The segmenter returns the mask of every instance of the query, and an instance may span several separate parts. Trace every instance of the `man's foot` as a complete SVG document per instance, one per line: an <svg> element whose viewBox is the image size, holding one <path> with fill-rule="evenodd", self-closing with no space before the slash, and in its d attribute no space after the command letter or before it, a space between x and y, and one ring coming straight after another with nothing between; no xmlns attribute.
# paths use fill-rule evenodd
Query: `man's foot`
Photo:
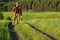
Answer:
<svg viewBox="0 0 60 40"><path fill-rule="evenodd" d="M14 25L11 26L14 27Z"/></svg>
<svg viewBox="0 0 60 40"><path fill-rule="evenodd" d="M14 29L14 24L12 22L12 26Z"/></svg>

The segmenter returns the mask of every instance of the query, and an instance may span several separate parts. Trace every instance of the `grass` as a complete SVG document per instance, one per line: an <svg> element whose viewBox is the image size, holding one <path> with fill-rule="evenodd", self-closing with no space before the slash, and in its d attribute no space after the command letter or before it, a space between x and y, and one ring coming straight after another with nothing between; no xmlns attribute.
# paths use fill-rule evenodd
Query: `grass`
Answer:
<svg viewBox="0 0 60 40"><path fill-rule="evenodd" d="M10 40L9 30L8 29L7 25L8 21L6 20L0 20L0 40ZM2 23L2 21L3 21L3 22Z"/></svg>
<svg viewBox="0 0 60 40"><path fill-rule="evenodd" d="M22 23L18 26L20 27L14 28L17 29L15 30L19 32L17 32L21 39L22 40L51 40L49 38L43 35L38 32L37 32L33 29L27 25L23 23Z"/></svg>
<svg viewBox="0 0 60 40"><path fill-rule="evenodd" d="M24 21L26 21L34 19L60 19L60 12L41 12L35 13L37 12L33 13L35 12L23 12L21 20ZM8 19L7 18L7 17L11 17L12 20L13 18L13 12L2 12L4 15L4 20Z"/></svg>
<svg viewBox="0 0 60 40"><path fill-rule="evenodd" d="M2 12L4 17L4 20L6 20L9 16L12 20L13 18L13 12Z"/></svg>
<svg viewBox="0 0 60 40"><path fill-rule="evenodd" d="M55 38L59 38L57 39L60 40L60 24L59 26L60 22L60 19L34 19L36 20L32 20L28 23L30 23L34 25L38 28L46 32L51 35L57 37ZM34 21L35 21L35 22L34 23Z"/></svg>
<svg viewBox="0 0 60 40"><path fill-rule="evenodd" d="M25 21L30 23L34 25L38 28L44 31L53 36L57 38L57 40L60 40L60 12L23 12L22 16L21 21ZM21 22L17 28L15 25L15 30L19 37L19 40L21 39L22 40L49 40L51 39L46 36L38 32L33 29L28 25L22 22ZM2 12L4 17L4 20L0 20L0 27L1 25L0 29L1 33L0 31L0 40L1 38L4 39L5 38L7 40L11 40L9 31L7 30L9 30L7 25L9 21L6 20L8 16L9 17L12 19L13 19L13 12ZM3 36L3 31L5 34L4 35L7 35L5 37ZM6 25L6 23L7 23L7 24Z"/></svg>

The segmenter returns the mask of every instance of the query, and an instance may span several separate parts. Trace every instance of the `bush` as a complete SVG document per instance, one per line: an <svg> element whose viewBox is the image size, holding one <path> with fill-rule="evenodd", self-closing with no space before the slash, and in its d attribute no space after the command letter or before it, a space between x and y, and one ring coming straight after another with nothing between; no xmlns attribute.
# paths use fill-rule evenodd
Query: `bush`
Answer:
<svg viewBox="0 0 60 40"><path fill-rule="evenodd" d="M2 20L3 19L3 15L0 11L0 20Z"/></svg>
<svg viewBox="0 0 60 40"><path fill-rule="evenodd" d="M6 19L11 21L12 19L10 17L6 17L8 18Z"/></svg>

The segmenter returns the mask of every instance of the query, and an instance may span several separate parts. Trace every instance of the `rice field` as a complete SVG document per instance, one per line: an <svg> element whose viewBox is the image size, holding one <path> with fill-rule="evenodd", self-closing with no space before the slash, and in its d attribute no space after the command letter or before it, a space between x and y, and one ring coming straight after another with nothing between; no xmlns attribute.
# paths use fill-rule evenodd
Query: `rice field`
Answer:
<svg viewBox="0 0 60 40"><path fill-rule="evenodd" d="M23 12L20 24L17 26L15 24L14 30L9 30L8 23L11 21L7 20L7 17L10 17L13 21L13 12L2 12L4 17L4 19L2 20L0 20L0 40L14 40L12 39L21 40L52 40L50 38L45 35L44 35L41 33L40 33L34 29L32 28L28 25L23 22L27 22L33 25L40 30L41 30L47 33L52 36L53 36L58 40L60 40L60 12ZM16 36L17 33L18 37L19 38L13 37ZM13 34L16 34L14 36L10 36ZM11 35L11 33L12 33L12 34Z"/></svg>

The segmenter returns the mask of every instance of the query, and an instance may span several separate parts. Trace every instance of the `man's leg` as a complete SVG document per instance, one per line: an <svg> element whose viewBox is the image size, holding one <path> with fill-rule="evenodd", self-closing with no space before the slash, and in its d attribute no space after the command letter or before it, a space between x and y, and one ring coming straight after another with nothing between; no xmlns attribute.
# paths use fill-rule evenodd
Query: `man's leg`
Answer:
<svg viewBox="0 0 60 40"><path fill-rule="evenodd" d="M20 14L18 14L18 23L16 24L19 24L20 20Z"/></svg>
<svg viewBox="0 0 60 40"><path fill-rule="evenodd" d="M17 16L18 15L14 14L14 18L12 24L13 26L15 22L15 20Z"/></svg>

